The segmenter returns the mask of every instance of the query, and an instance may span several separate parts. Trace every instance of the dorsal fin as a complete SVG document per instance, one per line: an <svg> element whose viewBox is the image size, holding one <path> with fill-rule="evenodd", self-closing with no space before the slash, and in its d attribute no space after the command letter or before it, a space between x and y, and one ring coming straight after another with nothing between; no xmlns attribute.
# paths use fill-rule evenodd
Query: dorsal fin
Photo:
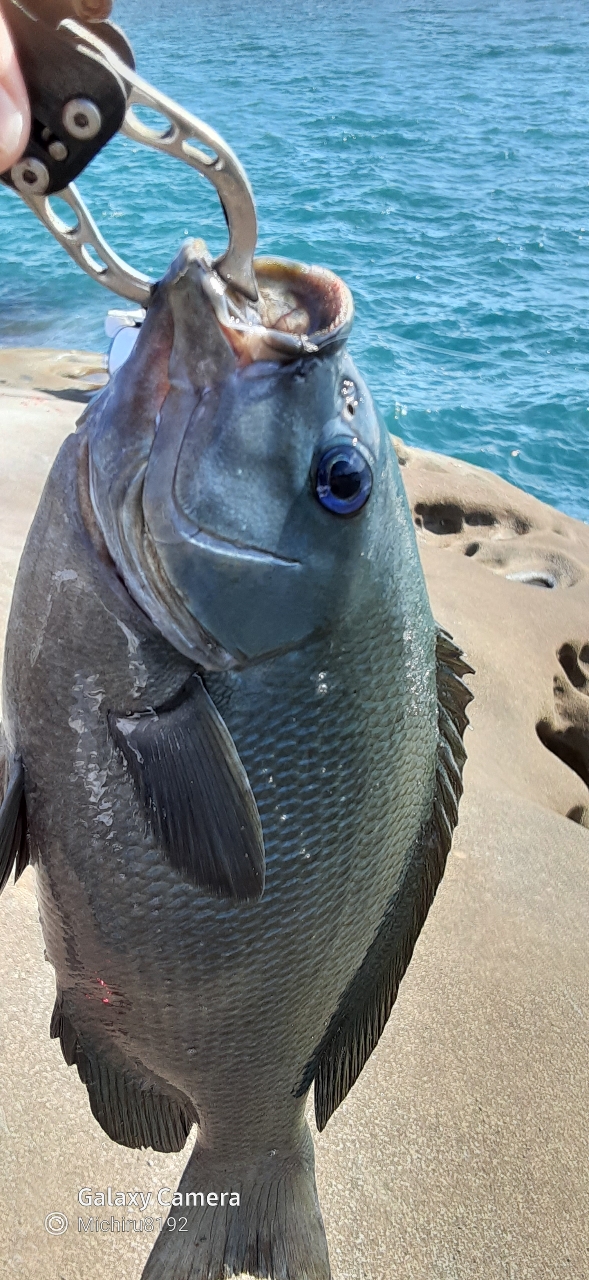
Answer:
<svg viewBox="0 0 589 1280"><path fill-rule="evenodd" d="M444 870L458 816L458 806L462 791L462 773L466 755L462 738L468 722L466 708L473 697L461 677L473 671L448 633L439 629L436 646L439 737L436 762L436 782L431 814L421 831L408 858L401 884L386 909L380 928L361 965L344 994L321 1043L305 1069L297 1094L301 1097L315 1081L315 1110L318 1130L322 1130L355 1082L382 1034Z"/></svg>

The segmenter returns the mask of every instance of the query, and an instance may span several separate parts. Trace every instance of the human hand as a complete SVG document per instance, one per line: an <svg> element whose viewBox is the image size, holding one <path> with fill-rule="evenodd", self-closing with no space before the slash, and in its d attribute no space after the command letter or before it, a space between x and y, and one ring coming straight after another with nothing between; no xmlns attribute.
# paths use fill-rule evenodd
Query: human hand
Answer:
<svg viewBox="0 0 589 1280"><path fill-rule="evenodd" d="M30 113L28 99L23 79L19 69L8 29L0 12L0 174L10 168L20 156L28 140L30 128Z"/></svg>

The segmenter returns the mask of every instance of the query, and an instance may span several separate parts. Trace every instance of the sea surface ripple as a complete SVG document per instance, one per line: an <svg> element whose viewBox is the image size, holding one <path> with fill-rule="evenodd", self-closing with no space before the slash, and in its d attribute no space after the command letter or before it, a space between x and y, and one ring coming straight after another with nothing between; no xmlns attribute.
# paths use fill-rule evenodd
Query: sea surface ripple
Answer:
<svg viewBox="0 0 589 1280"><path fill-rule="evenodd" d="M351 285L358 310L351 347L390 428L412 444L449 453L492 469L535 495L584 520L589 520L589 9L565 0L495 0L493 5L446 0L301 0L295 5L268 0L150 0L116 0L115 16L133 40L140 74L219 130L237 151L251 178L259 213L261 250L330 266ZM203 235L215 253L225 245L223 216L208 184L184 166L119 138L89 168L79 184L108 240L121 255L153 275L161 274L187 235ZM106 347L102 321L109 306L121 304L78 271L16 196L0 188L0 344Z"/></svg>

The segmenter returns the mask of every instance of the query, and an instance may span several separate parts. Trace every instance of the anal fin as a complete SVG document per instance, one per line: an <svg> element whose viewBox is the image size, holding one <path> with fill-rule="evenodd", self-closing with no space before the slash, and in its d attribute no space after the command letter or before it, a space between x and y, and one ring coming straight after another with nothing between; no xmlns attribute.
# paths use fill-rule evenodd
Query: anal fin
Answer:
<svg viewBox="0 0 589 1280"><path fill-rule="evenodd" d="M157 1151L169 1153L180 1151L184 1146L191 1128L198 1118L188 1099L173 1096L164 1086L160 1087L154 1080L142 1078L139 1068L120 1063L115 1066L105 1055L95 1053L87 1044L82 1045L70 1019L63 1011L59 997L53 1011L50 1033L51 1038L59 1038L64 1058L68 1066L76 1065L80 1078L87 1088L91 1110L95 1118L110 1138L121 1145L136 1149L150 1147Z"/></svg>

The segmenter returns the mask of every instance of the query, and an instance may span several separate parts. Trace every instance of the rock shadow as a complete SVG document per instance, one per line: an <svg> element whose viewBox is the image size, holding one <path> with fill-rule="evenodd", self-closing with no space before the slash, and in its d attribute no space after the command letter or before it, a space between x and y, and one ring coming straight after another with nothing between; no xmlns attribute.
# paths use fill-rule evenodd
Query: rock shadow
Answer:
<svg viewBox="0 0 589 1280"><path fill-rule="evenodd" d="M578 643L567 640L557 652L560 669L553 680L554 714L551 718L543 718L536 725L537 735L544 746L575 772L589 790L589 642ZM566 815L572 820L589 828L589 794L587 806L575 806Z"/></svg>

